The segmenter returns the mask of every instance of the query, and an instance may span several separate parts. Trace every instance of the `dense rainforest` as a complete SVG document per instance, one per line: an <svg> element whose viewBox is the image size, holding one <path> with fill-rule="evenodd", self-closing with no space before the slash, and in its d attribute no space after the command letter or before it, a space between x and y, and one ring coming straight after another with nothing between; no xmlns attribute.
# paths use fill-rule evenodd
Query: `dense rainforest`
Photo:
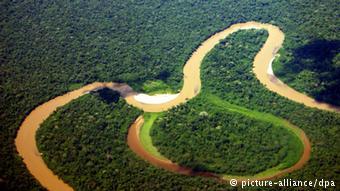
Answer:
<svg viewBox="0 0 340 191"><path fill-rule="evenodd" d="M273 69L275 74L284 82L299 91L316 98L316 100L325 102L340 106L340 40L314 40L310 43L302 46L292 51L284 50L286 49L280 51L278 56L274 63Z"/></svg>
<svg viewBox="0 0 340 191"><path fill-rule="evenodd" d="M277 127L270 123L256 120L215 107L201 96L200 98L190 102L175 109L165 116L157 120L152 128L151 134L153 143L161 154L182 166L190 167L197 171L205 171L229 175L252 175L280 165L279 169L283 169L289 167L297 162L302 153L303 147L298 137L288 132L282 127Z"/></svg>
<svg viewBox="0 0 340 191"><path fill-rule="evenodd" d="M43 123L37 134L37 140L39 147L48 166L65 181L71 185L76 190L87 190L91 191L96 190L100 191L105 190L216 190L221 190L227 188L227 183L221 183L217 184L215 180L201 177L189 177L172 173L165 170L156 168L141 159L131 151L126 142L127 132L129 127L141 112L134 108L126 104L124 100L120 99L116 102L109 102L104 97L104 100L96 95L86 95L58 110Z"/></svg>
<svg viewBox="0 0 340 191"><path fill-rule="evenodd" d="M339 185L340 181L339 170L337 160L339 157L339 146L340 115L337 113L328 112L306 107L300 104L293 102L270 91L263 86L257 79L252 71L252 54L248 53L253 51L251 46L246 46L249 39L246 37L251 36L248 31L244 31L233 35L226 39L228 46L221 44L216 46L206 57L202 64L201 69L203 92L207 92L216 96L210 98L207 96L210 101L218 105L222 105L219 99L247 108L247 109L272 114L288 121L305 131L311 142L312 146L312 151L311 158L308 162L308 165L304 166L301 170L291 173L288 177L296 179L303 177L303 179L312 179L318 176L328 179L335 180ZM242 46L243 51L239 51Z"/></svg>
<svg viewBox="0 0 340 191"><path fill-rule="evenodd" d="M308 89L307 93L315 95L314 89L321 98L333 102L337 100L328 100L339 95L337 71L339 56L334 53L338 50L337 42L340 38L338 30L339 20L333 18L339 14L338 1L334 0L322 1L317 0L271 1L264 0L258 1L251 0L235 1L230 0L220 1L119 1L85 1L81 0L69 1L13 1L5 0L0 2L0 151L0 189L5 190L38 190L43 189L29 173L16 152L14 141L18 127L26 115L36 106L69 90L94 81L123 81L140 90L145 82L152 80L160 80L175 92L180 88L182 66L195 48L206 38L215 32L223 29L234 23L243 22L252 20L269 23L279 26L285 33L285 43L274 69L277 72L284 71L288 73L278 75L299 90ZM232 89L238 84L234 79L231 84L219 84L226 90L221 97L248 108L269 112L286 118L305 130L314 145L311 162L307 167L291 176L300 177L323 176L339 180L337 174L339 170L336 162L339 157L336 139L339 129L338 115L305 108L267 92L265 97L261 95L266 90L262 87L252 88L253 83L257 83L248 75L237 76L245 89ZM328 45L324 48L330 51L320 58L315 50L315 41ZM303 69L299 66L295 72L288 69L291 64L309 66ZM307 78L297 88L296 81L303 78ZM283 68L276 70L277 62L281 63ZM320 60L327 65L318 67ZM217 83L210 81L206 86ZM309 87L322 87L320 90ZM298 57L305 53L306 57ZM312 84L317 80L317 86Z"/></svg>
<svg viewBox="0 0 340 191"><path fill-rule="evenodd" d="M290 133L281 126L275 126L277 121L271 122L255 120L238 113L228 111L228 109L217 107L207 99L208 95L208 91L204 88L205 91L201 92L198 98L195 98L188 103L173 109L167 115L156 121L152 129L151 134L154 145L159 148L159 152L171 160L184 166L187 166L199 171L206 171L215 172L220 174L243 175L253 175L283 163L281 168L288 167L295 163L301 156L302 146L298 138ZM226 90L222 85L226 83L235 83L227 78L242 73L250 73L252 68L246 65L251 63L252 59L260 49L268 35L266 31L251 30L247 31L238 32L223 40L217 45L216 50L211 52L204 63L203 79L216 84L217 85L209 84L217 91L222 93ZM232 66L237 65L245 65L233 71L228 67L220 67L227 64L223 62L229 62L228 64ZM232 56L236 57L234 62L228 58ZM284 161L294 159L289 162ZM209 83L202 82L204 85ZM241 83L238 80L236 84ZM262 114L262 118L266 117ZM245 53L247 57L243 56Z"/></svg>
<svg viewBox="0 0 340 191"><path fill-rule="evenodd" d="M224 40L211 51L203 62L202 69L203 88L201 94L187 103L164 113L156 122L152 129L152 134L155 145L159 146L160 152L166 156L198 170L211 170L219 173L232 172L236 174L252 174L277 164L295 156L300 149L295 147L298 141L282 128L274 127L269 123L255 120L245 114L255 111L264 112L258 117L267 118L266 113L271 113L277 116L290 121L304 130L314 143L312 157L307 166L286 176L286 178L298 179L302 177L307 180L312 179L317 175L329 180L340 181L336 166L339 125L340 121L339 114L310 109L281 97L271 92L262 86L251 71L252 65L252 58L266 35L263 31L256 31L252 30L237 32ZM110 98L118 94L105 89L75 101L60 109L45 122L39 131L38 141L44 157L50 167L74 187L81 190L94 189L107 189L114 185L113 189L121 189L128 188L140 190L156 187L167 190L177 189L194 190L211 190L228 189L227 185L217 181L204 179L204 186L196 182L203 179L196 177L185 177L155 168L139 159L139 163L129 158L138 158L126 145L127 129L140 112L126 105L124 101ZM153 169L152 173L144 173L145 168L136 168L141 176L137 176L129 167L135 167L143 164ZM224 169L225 165L232 165L224 159L236 160L243 165L236 165L229 169ZM135 187L128 181L119 181L124 177L132 178L130 174L134 174L134 183L143 187ZM108 174L110 178L103 178L101 167ZM255 97L248 97L248 91L256 92ZM248 80L239 81L243 78L238 72L243 71L244 75ZM240 169L247 161L250 169ZM251 161L249 154L262 161ZM115 170L122 166L118 171L123 173L115 177ZM82 173L82 179L76 178L72 175ZM108 161L104 160L108 153L113 159ZM161 183L153 179L154 174L161 179ZM212 157L208 156L217 153L225 155ZM164 173L172 178L163 179ZM115 138L119 128L120 138ZM251 149L262 150L258 153ZM241 90L233 93L232 89ZM126 153L130 153L129 157L125 157ZM262 154L273 154L273 156L268 156ZM244 51L238 51L241 46ZM233 153L227 155L228 150ZM267 103L261 100L270 100ZM215 82L214 86L208 85ZM124 148L122 153L119 148ZM226 120L229 124L223 124ZM226 131L222 133L214 131ZM225 141L222 145L219 141Z"/></svg>
<svg viewBox="0 0 340 191"><path fill-rule="evenodd" d="M312 156L308 164L303 170L297 171L287 177L297 179L301 177L308 179L312 179L316 174L325 178L336 180L338 184L340 180L337 165L339 137L340 120L339 114L315 110L290 101L271 92L264 87L256 78L252 72L252 61L253 57L257 51L256 44L256 39L262 37L255 34L254 31L241 31L234 34L222 41L209 53L202 64L201 76L203 85L201 95L197 98L190 100L188 104L176 108L169 111L168 117L159 119L157 124L157 119L151 133L154 140L154 144L160 147L159 151L166 156L178 162L188 164L192 166L201 165L206 169L212 169L203 165L212 164L218 165L222 162L217 160L220 159L209 155L213 155L217 152L215 149L220 140L228 140L228 138L210 139L209 137L213 135L219 137L212 129L216 128L218 121L212 119L205 122L200 114L205 111L207 116L212 111L211 118L214 118L216 111L221 111L213 107L232 108L232 110L243 110L243 108L236 108L229 105L234 104L253 110L272 114L283 119L286 119L304 130L312 142ZM171 138L178 137L180 144ZM205 144L216 145L209 149ZM256 127L255 122L254 125L249 125L248 128ZM192 134L190 134L188 128L191 128ZM263 137L259 137L258 141L261 141ZM192 128L197 128L198 133L194 130ZM199 130L203 126L205 130ZM238 158L240 163L244 161ZM260 162L255 166L261 166ZM267 117L263 113L263 118ZM203 152L207 155L203 157ZM228 127L229 123L224 126ZM220 149L220 153L224 152ZM208 105L215 105L214 107ZM248 110L247 113L252 111ZM185 157L186 153L188 158Z"/></svg>

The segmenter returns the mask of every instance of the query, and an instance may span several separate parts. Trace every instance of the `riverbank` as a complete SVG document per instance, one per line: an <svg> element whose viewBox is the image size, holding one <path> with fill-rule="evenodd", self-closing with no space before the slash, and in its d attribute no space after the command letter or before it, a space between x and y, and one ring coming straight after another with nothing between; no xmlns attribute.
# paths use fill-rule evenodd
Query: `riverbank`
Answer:
<svg viewBox="0 0 340 191"><path fill-rule="evenodd" d="M254 72L256 76L268 89L292 100L304 104L308 106L331 111L339 111L339 109L324 103L318 103L313 99L292 89L285 85L279 85L270 80L267 73L268 65L273 58L277 50L282 46L284 35L278 27L272 25L253 22L247 22L233 25L226 29L213 35L201 44L193 53L183 68L184 79L183 87L178 96L172 99L167 102L155 104L146 104L135 99L136 94L127 84L107 83L96 82L88 85L55 98L42 104L33 110L25 119L19 128L17 137L15 143L18 152L32 175L46 188L50 190L72 190L72 188L56 176L45 164L36 146L35 134L41 123L58 108L83 95L89 92L97 89L106 87L114 89L120 92L122 96L126 99L127 103L141 109L146 112L158 112L165 111L194 97L199 93L201 88L200 73L200 64L208 52L213 49L216 44L222 39L239 30L252 29L264 29L268 31L269 35L268 39L254 59ZM142 123L140 118L134 125L138 126ZM140 141L135 132L134 141ZM185 167L183 171L189 171ZM182 171L182 169L177 170Z"/></svg>
<svg viewBox="0 0 340 191"><path fill-rule="evenodd" d="M209 176L218 177L224 180L236 179L241 180L249 179L252 180L263 180L276 178L300 168L309 160L311 149L311 145L305 133L300 129L287 121L269 114L250 110L246 108L229 103L211 94L206 95L204 95L209 103L226 111L238 113L257 120L267 122L273 124L274 128L278 128L282 127L286 129L288 133L297 138L301 143L301 150L294 154L296 159L290 159L290 162L285 162L264 171L251 176L238 176L226 174L217 174L205 172L195 172L190 169L185 168L186 171L182 170L185 167L182 167L166 158L159 153L156 147L152 145L151 138L150 134L151 130L150 124L153 124L156 119L162 115L155 113L146 113L146 118L144 119L142 115L136 120L135 124L131 126L128 137L128 144L132 150L144 159L156 166L172 171L183 174L192 175ZM145 144L143 142L151 142L151 143ZM137 139L133 136L138 135ZM178 171L179 169L183 171Z"/></svg>

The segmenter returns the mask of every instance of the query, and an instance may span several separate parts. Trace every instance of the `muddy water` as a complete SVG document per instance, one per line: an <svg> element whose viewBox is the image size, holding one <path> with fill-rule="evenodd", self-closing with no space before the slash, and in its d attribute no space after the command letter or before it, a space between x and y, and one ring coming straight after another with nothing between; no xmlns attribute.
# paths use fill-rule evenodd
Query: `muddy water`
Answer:
<svg viewBox="0 0 340 191"><path fill-rule="evenodd" d="M141 142L139 137L140 129L143 126L144 120L142 116L139 116L135 122L131 126L129 130L128 137L128 144L131 149L138 155L142 158L155 166L163 168L167 170L181 174L193 176L200 176L226 180L235 179L239 181L244 180L263 180L274 179L291 172L301 168L309 159L311 150L311 146L308 138L302 130L295 126L291 124L287 121L287 125L289 128L297 130L300 134L298 135L304 146L304 150L302 155L298 162L292 166L283 170L273 173L265 175L243 176L225 176L225 177L209 172L200 172L194 171L190 168L180 166L167 159L161 159L152 155L145 150Z"/></svg>
<svg viewBox="0 0 340 191"><path fill-rule="evenodd" d="M96 83L84 87L78 90L73 91L61 96L55 98L39 106L32 111L25 119L21 125L15 142L17 150L22 157L24 162L31 173L43 186L49 190L62 190L67 191L73 189L68 185L66 184L55 175L53 173L45 164L37 147L35 138L36 132L42 122L50 116L57 108L66 104L72 100L77 98L81 96L87 92L102 85L100 83Z"/></svg>
<svg viewBox="0 0 340 191"><path fill-rule="evenodd" d="M254 60L254 71L257 77L268 89L299 103L303 103L309 106L332 111L339 111L338 109L326 104L316 102L312 99L292 89L285 85L279 84L271 80L274 76L268 76L266 72L270 61L281 46L285 35L275 26L253 22L249 22L234 25L222 31L215 34L201 44L186 63L183 70L184 78L184 82L182 90L176 98L166 103L158 104L146 104L136 101L133 96L137 94L127 84L105 83L96 82L46 102L34 109L24 120L19 129L15 144L19 153L31 174L45 187L49 190L72 190L72 188L57 177L46 165L43 160L37 147L35 138L36 132L42 122L58 108L83 95L90 91L105 87L111 88L120 91L123 96L129 104L148 112L154 112L165 111L172 107L185 102L194 97L199 93L201 87L200 74L200 64L205 56L220 40L225 38L230 34L238 30L243 29L259 28L266 29L269 33L269 37L261 50L256 56ZM192 174L192 170L185 168L176 166L170 161L157 161L140 147L140 143L138 137L138 129L135 128L141 125L142 120L140 117L132 127L129 134L129 146L137 153L154 165L161 166L169 170L175 171L184 174ZM209 174L202 173L206 176L213 176L215 175Z"/></svg>
<svg viewBox="0 0 340 191"><path fill-rule="evenodd" d="M165 111L172 107L182 103L196 96L199 92L201 87L200 74L200 66L207 53L210 52L219 41L225 38L229 35L239 30L252 29L264 29L268 31L269 35L265 43L254 59L253 64L254 66L253 71L262 84L264 84L268 89L296 102L304 104L307 106L325 110L339 112L340 108L324 103L318 102L304 94L298 92L281 82L273 75L268 75L266 72L276 53L282 46L284 39L284 34L278 27L268 24L253 22L249 22L245 23L235 24L228 28L211 36L200 45L185 64L183 71L184 83L179 95L174 99L166 103L158 104L146 104L139 102L132 97L127 97L126 99L129 104L142 109L147 112L154 112Z"/></svg>
<svg viewBox="0 0 340 191"><path fill-rule="evenodd" d="M181 174L188 175L192 175L192 176L196 175L208 177L213 177L218 178L218 176L212 173L206 172L196 172L194 171L190 168L183 167L176 164L169 160L165 159L160 159L152 155L146 151L142 145L140 140L139 137L140 129L142 126L144 122L144 118L141 116L139 116L129 129L127 141L129 146L134 152L145 160L154 165L155 166L161 167L167 170Z"/></svg>
<svg viewBox="0 0 340 191"><path fill-rule="evenodd" d="M46 165L42 158L37 146L35 138L36 133L41 123L51 115L56 109L85 94L92 90L98 89L111 84L99 83L94 83L83 87L77 90L70 92L44 103L33 110L25 119L21 125L17 136L15 140L15 144L19 153L31 174L46 188L49 190L54 190L58 191L63 190L63 191L72 190L72 188L57 177Z"/></svg>
<svg viewBox="0 0 340 191"><path fill-rule="evenodd" d="M95 82L79 89L65 94L57 97L42 104L34 109L25 119L21 125L18 132L17 136L15 140L15 144L18 152L23 159L23 161L26 165L31 174L48 190L63 191L73 190L72 188L57 177L45 164L37 147L36 142L35 136L38 129L41 123L46 119L58 108L83 95L89 93L87 92L106 87L122 92L124 95L128 96L133 94L130 87L124 84L108 83L103 83Z"/></svg>
<svg viewBox="0 0 340 191"><path fill-rule="evenodd" d="M265 72L270 67L272 60L275 56L277 52L281 47L284 40L284 35L282 31L277 27L272 25L266 24L262 24L254 23L255 28L263 28L269 32L269 36L267 40L263 46L260 51L255 57L253 63L254 66L253 71L261 83L265 85L266 88L278 94L296 102L301 103L309 107L312 107L324 110L336 112L340 112L340 108L326 103L318 102L314 99L302 93L301 93L286 85L273 75L269 74Z"/></svg>

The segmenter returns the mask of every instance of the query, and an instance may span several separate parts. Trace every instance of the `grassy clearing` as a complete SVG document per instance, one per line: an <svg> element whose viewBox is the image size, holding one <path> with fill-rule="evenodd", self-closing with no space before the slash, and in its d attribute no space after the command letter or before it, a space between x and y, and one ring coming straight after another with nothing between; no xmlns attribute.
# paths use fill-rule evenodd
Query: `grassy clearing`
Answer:
<svg viewBox="0 0 340 191"><path fill-rule="evenodd" d="M143 83L142 88L143 91L148 94L152 95L157 94L171 93L175 92L170 88L172 87L169 86L161 80L156 80L150 81L150 80Z"/></svg>
<svg viewBox="0 0 340 191"><path fill-rule="evenodd" d="M152 139L150 135L151 129L152 126L155 120L163 114L161 113L144 113L144 123L140 130L140 140L144 148L151 154L156 157L160 159L167 159L159 153L157 148L152 144Z"/></svg>
<svg viewBox="0 0 340 191"><path fill-rule="evenodd" d="M83 85L84 87L84 83L73 83L69 85L68 90L71 91L81 88Z"/></svg>
<svg viewBox="0 0 340 191"><path fill-rule="evenodd" d="M282 70L283 68L283 67L281 59L281 54L280 54L276 56L273 61L272 65L272 69L274 73L275 74ZM279 50L281 51L279 52L284 54L286 52L283 50Z"/></svg>
<svg viewBox="0 0 340 191"><path fill-rule="evenodd" d="M271 123L276 127L280 128L284 128L291 134L293 142L292 140L288 146L290 148L287 156L281 164L276 167L272 168L271 172L276 169L277 170L281 170L285 168L289 167L295 164L300 158L303 153L304 147L303 143L300 139L301 130L297 128L291 124L287 121L277 117L271 114L250 110L227 102L223 100L218 97L208 93L205 97L209 100L209 102L224 109L242 114L255 119Z"/></svg>
<svg viewBox="0 0 340 191"><path fill-rule="evenodd" d="M236 176L224 174L221 176L226 179L235 178L259 178L269 176L274 174L278 172L295 164L300 158L302 154L304 149L304 145L300 139L301 130L297 128L291 124L287 121L270 114L251 110L237 105L235 105L223 100L216 96L208 93L202 93L200 96L204 97L209 103L213 104L222 110L226 110L239 113L254 119L272 123L275 127L280 128L284 128L290 133L292 137L292 141L290 141L288 147L289 147L287 155L283 161L278 165L272 168L266 170L257 174L249 176ZM145 122L141 130L140 134L140 138L143 145L146 150L151 154L158 158L163 159L167 159L159 153L157 148L152 144L152 139L150 135L151 129L154 122L157 118L163 115L163 113L145 113L144 116Z"/></svg>

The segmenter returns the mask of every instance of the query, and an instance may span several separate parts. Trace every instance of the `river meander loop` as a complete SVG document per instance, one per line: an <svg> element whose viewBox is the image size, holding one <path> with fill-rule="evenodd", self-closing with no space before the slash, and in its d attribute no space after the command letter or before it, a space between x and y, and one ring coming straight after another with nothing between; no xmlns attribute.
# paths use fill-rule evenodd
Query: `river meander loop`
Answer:
<svg viewBox="0 0 340 191"><path fill-rule="evenodd" d="M298 92L281 82L273 75L266 72L277 52L281 47L284 40L284 33L277 27L272 25L255 22L241 23L235 24L222 31L218 32L207 39L196 49L186 63L183 69L183 87L179 94L175 96L164 96L168 100L164 101L160 99L155 103L150 103L147 101L140 100L142 96L135 92L126 84L95 82L78 89L57 97L42 104L35 108L25 119L19 128L15 143L17 150L31 174L48 190L62 191L73 190L73 188L66 184L49 169L43 160L41 154L37 148L35 136L40 124L45 120L59 107L61 107L73 100L91 91L106 87L119 91L128 103L133 106L141 109L146 112L161 112L183 103L195 97L200 91L201 87L200 70L200 66L204 58L214 47L221 40L225 38L229 35L239 30L254 29L263 29L268 31L269 35L264 45L254 58L253 65L253 71L262 84L268 89L293 101L304 104L307 106L329 111L340 112L339 108L325 103L320 103L302 93ZM139 155L148 161L152 164L183 174L201 175L203 174L195 174L191 169L179 166L166 159L161 160L156 158L146 151L140 146L139 134L139 128L143 123L143 118L139 117L129 130L129 146ZM283 170L278 173L259 177L259 179L268 179L277 177L297 169L304 165L308 161L310 154L310 144L306 135L302 130L294 126L299 133L299 137L304 146L304 152L300 160L292 167ZM211 173L203 173L204 176L216 176ZM239 180L245 177L238 177Z"/></svg>

